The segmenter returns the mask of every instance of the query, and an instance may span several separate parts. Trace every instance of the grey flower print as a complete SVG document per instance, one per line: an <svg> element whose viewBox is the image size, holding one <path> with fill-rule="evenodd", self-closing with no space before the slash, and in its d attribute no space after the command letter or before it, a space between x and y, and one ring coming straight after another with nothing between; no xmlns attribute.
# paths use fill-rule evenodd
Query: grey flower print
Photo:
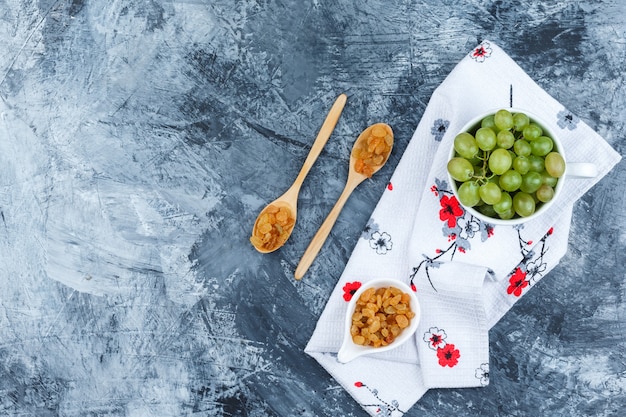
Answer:
<svg viewBox="0 0 626 417"><path fill-rule="evenodd" d="M480 380L481 386L485 386L489 384L489 365L488 363L484 363L480 365L480 367L475 370L475 377Z"/></svg>
<svg viewBox="0 0 626 417"><path fill-rule="evenodd" d="M557 115L557 122L558 126L562 129L574 130L577 126L580 120L577 116L574 115L566 109L562 109Z"/></svg>
<svg viewBox="0 0 626 417"><path fill-rule="evenodd" d="M379 226L372 217L370 219L363 230L361 234L361 237L367 240L371 239L373 233L378 231L379 230Z"/></svg>
<svg viewBox="0 0 626 417"><path fill-rule="evenodd" d="M460 229L459 237L466 239L472 239L476 233L480 231L480 222L472 216L469 220L464 217L458 218L457 223Z"/></svg>
<svg viewBox="0 0 626 417"><path fill-rule="evenodd" d="M391 237L388 233L384 232L380 232L376 231L377 232L372 233L371 238L369 242L371 248L376 250L376 253L383 255L387 253L388 251L392 249L392 244Z"/></svg>
<svg viewBox="0 0 626 417"><path fill-rule="evenodd" d="M431 132L434 137L436 141L440 142L445 134L450 124L451 123L447 120L441 119L436 119L433 126L431 129Z"/></svg>

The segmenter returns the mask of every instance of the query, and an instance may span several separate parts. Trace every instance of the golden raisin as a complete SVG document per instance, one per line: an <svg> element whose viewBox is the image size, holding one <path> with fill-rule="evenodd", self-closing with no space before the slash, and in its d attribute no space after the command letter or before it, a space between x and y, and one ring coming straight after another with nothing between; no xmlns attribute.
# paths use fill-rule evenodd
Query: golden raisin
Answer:
<svg viewBox="0 0 626 417"><path fill-rule="evenodd" d="M350 332L354 343L374 347L386 346L392 343L404 328L408 327L415 314L410 308L410 296L395 287L375 288L366 289L357 300L354 312L351 317L352 322Z"/></svg>
<svg viewBox="0 0 626 417"><path fill-rule="evenodd" d="M408 318L404 315L402 314L400 314L396 316L396 321L399 327L403 329L409 326L409 322Z"/></svg>
<svg viewBox="0 0 626 417"><path fill-rule="evenodd" d="M366 140L354 148L353 156L356 160L354 169L370 178L373 174L375 169L381 166L385 161L390 153L393 142L393 137L390 128L383 124L375 124L367 134Z"/></svg>
<svg viewBox="0 0 626 417"><path fill-rule="evenodd" d="M372 135L375 137L384 137L388 134L387 133L384 127L380 125L375 125L372 129Z"/></svg>
<svg viewBox="0 0 626 417"><path fill-rule="evenodd" d="M258 226L258 232L264 235L267 233L271 232L272 228L272 225L269 223L263 223Z"/></svg>
<svg viewBox="0 0 626 417"><path fill-rule="evenodd" d="M295 218L293 217L290 209L286 207L281 207L271 204L260 215L250 240L253 245L258 248L270 251L275 249L282 245L288 238L295 223Z"/></svg>

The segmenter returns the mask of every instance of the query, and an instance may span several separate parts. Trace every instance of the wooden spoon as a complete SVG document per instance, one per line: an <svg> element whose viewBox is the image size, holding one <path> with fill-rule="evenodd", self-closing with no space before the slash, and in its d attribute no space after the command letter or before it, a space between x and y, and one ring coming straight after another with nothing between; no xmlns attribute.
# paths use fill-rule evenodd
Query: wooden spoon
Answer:
<svg viewBox="0 0 626 417"><path fill-rule="evenodd" d="M250 240L254 247L261 253L270 253L282 247L291 234L297 215L297 203L299 191L304 180L332 133L344 108L347 98L346 94L341 94L336 100L330 110L321 128L297 177L291 187L282 195L272 202L260 212L255 222Z"/></svg>
<svg viewBox="0 0 626 417"><path fill-rule="evenodd" d="M303 277L321 249L348 198L357 186L376 172L387 162L393 146L393 132L390 126L383 123L379 123L368 127L358 137L351 152L350 163L347 181L343 191L332 209L305 251L295 271L294 277L299 280ZM374 138L382 138L385 145L381 152L377 152L376 145L372 147L372 141L376 140L380 145L380 140Z"/></svg>

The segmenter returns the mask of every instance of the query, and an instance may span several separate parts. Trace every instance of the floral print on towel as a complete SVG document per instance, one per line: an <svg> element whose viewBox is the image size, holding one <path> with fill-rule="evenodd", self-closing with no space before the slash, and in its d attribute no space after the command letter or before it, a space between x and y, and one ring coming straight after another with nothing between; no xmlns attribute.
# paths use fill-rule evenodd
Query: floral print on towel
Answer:
<svg viewBox="0 0 626 417"><path fill-rule="evenodd" d="M390 234L386 232L380 230L380 227L373 218L370 218L367 224L361 234L361 238L367 240L371 249L375 250L377 254L384 255L393 248L393 244L392 239Z"/></svg>
<svg viewBox="0 0 626 417"><path fill-rule="evenodd" d="M362 283L358 281L353 281L355 282L349 282L344 285L342 289L343 291L343 299L347 302L349 302L352 298L358 289L361 287Z"/></svg>
<svg viewBox="0 0 626 417"><path fill-rule="evenodd" d="M489 365L488 363L484 363L480 365L480 367L475 370L475 376L480 382L481 386L487 386L489 383Z"/></svg>
<svg viewBox="0 0 626 417"><path fill-rule="evenodd" d="M443 367L447 366L451 368L457 365L461 356L459 349L456 348L454 344L448 343L446 342L447 336L445 330L435 327L431 327L428 331L424 333L423 341L427 343L430 349L435 350L439 365Z"/></svg>
<svg viewBox="0 0 626 417"><path fill-rule="evenodd" d="M516 227L518 235L518 239L523 259L520 263L510 274L508 278L509 283L506 291L508 295L520 297L527 288L542 277L547 268L547 263L544 258L548 250L547 240L554 232L554 228L550 228L537 245L533 246L533 242L524 240L522 237L523 224Z"/></svg>
<svg viewBox="0 0 626 417"><path fill-rule="evenodd" d="M400 416L404 415L406 411L401 410L399 407L399 402L396 400L386 401L381 398L377 389L371 388L366 384L360 381L354 383L355 388L364 389L368 391L374 399L374 402L365 404L361 403L364 408L369 408L373 410L377 416L386 417L392 417L396 415Z"/></svg>
<svg viewBox="0 0 626 417"><path fill-rule="evenodd" d="M479 63L481 63L491 56L493 51L489 42L484 41L471 51L469 55L472 59Z"/></svg>
<svg viewBox="0 0 626 417"><path fill-rule="evenodd" d="M450 244L446 247L436 248L433 254L422 254L423 259L417 266L413 267L410 277L411 287L418 274L422 271L432 286L429 272L430 268L438 268L444 260L452 261L457 253L464 253L471 250L471 242L478 238L482 243L494 235L495 226L484 222L464 210L449 186L447 181L436 178L435 183L430 189L434 196L440 201L439 219L442 223L442 233Z"/></svg>

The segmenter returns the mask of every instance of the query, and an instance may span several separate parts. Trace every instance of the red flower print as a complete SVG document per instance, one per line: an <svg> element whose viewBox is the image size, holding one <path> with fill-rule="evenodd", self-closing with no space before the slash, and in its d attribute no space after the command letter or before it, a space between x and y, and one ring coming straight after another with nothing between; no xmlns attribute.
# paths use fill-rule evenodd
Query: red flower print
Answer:
<svg viewBox="0 0 626 417"><path fill-rule="evenodd" d="M464 212L455 196L449 197L444 195L441 199L440 202L442 208L439 213L441 221L447 221L449 228L453 228L456 226L457 218L458 217L462 216Z"/></svg>
<svg viewBox="0 0 626 417"><path fill-rule="evenodd" d="M429 340L430 345L436 348L437 347L441 344L445 344L445 342L441 336L442 335L433 334Z"/></svg>
<svg viewBox="0 0 626 417"><path fill-rule="evenodd" d="M478 46L473 52L473 56L476 57L483 57L488 54L487 53L487 52L483 46Z"/></svg>
<svg viewBox="0 0 626 417"><path fill-rule="evenodd" d="M431 349L436 350L442 348L446 345L446 341L447 335L445 331L436 327L432 327L423 335L423 341L426 342Z"/></svg>
<svg viewBox="0 0 626 417"><path fill-rule="evenodd" d="M344 285L343 290L344 292L343 297L345 301L350 301L355 292L362 286L361 282L356 281L354 282L349 282Z"/></svg>
<svg viewBox="0 0 626 417"><path fill-rule="evenodd" d="M460 357L460 353L458 349L455 349L455 344L446 344L445 346L437 350L437 356L439 359L439 365L443 367L448 366L453 367L457 364Z"/></svg>
<svg viewBox="0 0 626 417"><path fill-rule="evenodd" d="M390 191L394 190L393 189L393 185L390 181L387 186L387 189Z"/></svg>
<svg viewBox="0 0 626 417"><path fill-rule="evenodd" d="M521 296L522 290L529 284L526 278L527 273L523 271L518 267L510 278L509 281L510 284L507 290L508 295L512 294L518 297Z"/></svg>
<svg viewBox="0 0 626 417"><path fill-rule="evenodd" d="M354 383L355 386L360 388L361 387L363 386L363 383L359 381L358 381Z"/></svg>
<svg viewBox="0 0 626 417"><path fill-rule="evenodd" d="M483 42L470 53L471 58L477 61L478 62L482 62L492 54L492 50L489 43L487 42Z"/></svg>

